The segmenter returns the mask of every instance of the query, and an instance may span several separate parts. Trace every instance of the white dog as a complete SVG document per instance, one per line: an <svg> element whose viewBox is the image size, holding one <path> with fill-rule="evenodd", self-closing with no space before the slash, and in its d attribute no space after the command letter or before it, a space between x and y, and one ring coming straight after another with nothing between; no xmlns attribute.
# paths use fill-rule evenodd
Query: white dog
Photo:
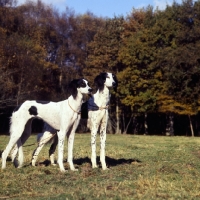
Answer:
<svg viewBox="0 0 200 200"><path fill-rule="evenodd" d="M117 85L117 81L116 76L111 73L102 73L96 77L94 81L97 87L97 92L89 99L88 104L88 127L91 131L91 147L92 151L91 158L92 166L93 168L97 168L96 159L96 136L99 129L100 131L100 160L102 167L103 170L106 170L107 168L105 160L105 151L106 133L108 117L108 107L110 99L110 95L109 90L110 87L116 87Z"/></svg>
<svg viewBox="0 0 200 200"><path fill-rule="evenodd" d="M59 102L48 102L30 101L26 101L19 107L13 112L11 119L10 135L10 139L8 144L6 148L2 154L2 169L6 168L6 161L7 157L13 146L17 143L18 150L19 154L18 161L18 167L21 167L23 163L23 154L22 145L30 135L31 127L32 122L33 118L37 118L42 119L55 129L58 130L58 162L61 172L65 172L63 161L64 140L66 135L68 139L68 162L71 170L76 170L72 161L73 157L73 147L75 131L77 127L80 120L80 111L83 99L83 94L89 94L93 90L89 87L88 82L84 79L77 79L70 82L69 87L71 92L71 96L66 100ZM14 160L14 158L11 159Z"/></svg>

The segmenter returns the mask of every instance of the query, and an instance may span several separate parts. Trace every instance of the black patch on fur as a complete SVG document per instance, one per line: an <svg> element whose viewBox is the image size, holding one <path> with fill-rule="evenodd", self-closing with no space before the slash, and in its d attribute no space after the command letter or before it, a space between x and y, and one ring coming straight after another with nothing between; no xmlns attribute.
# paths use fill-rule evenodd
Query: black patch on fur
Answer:
<svg viewBox="0 0 200 200"><path fill-rule="evenodd" d="M84 80L82 79L75 79L70 82L68 88L69 86L69 91L71 95L72 95L75 100L78 92L77 89L77 88L84 87L86 87L86 84Z"/></svg>
<svg viewBox="0 0 200 200"><path fill-rule="evenodd" d="M36 100L36 102L42 104L47 104L51 102L49 101L44 101Z"/></svg>
<svg viewBox="0 0 200 200"><path fill-rule="evenodd" d="M29 109L30 116L31 115L38 115L37 110L38 109L34 106L31 106Z"/></svg>
<svg viewBox="0 0 200 200"><path fill-rule="evenodd" d="M16 107L13 112L14 112L18 111L21 106L22 105L20 105Z"/></svg>
<svg viewBox="0 0 200 200"><path fill-rule="evenodd" d="M97 91L99 88L99 91L102 91L104 87L104 83L105 83L107 77L107 73L105 72L103 73L102 73L97 76L96 77L94 80L95 85L96 83Z"/></svg>
<svg viewBox="0 0 200 200"><path fill-rule="evenodd" d="M70 94L72 95L74 99L76 99L77 93L77 85L79 84L77 84L79 80L80 79L75 79L71 81L68 86Z"/></svg>
<svg viewBox="0 0 200 200"><path fill-rule="evenodd" d="M78 86L76 87L81 88L79 87L85 88L86 86L85 80L84 82L83 79L79 79L79 81L77 83Z"/></svg>

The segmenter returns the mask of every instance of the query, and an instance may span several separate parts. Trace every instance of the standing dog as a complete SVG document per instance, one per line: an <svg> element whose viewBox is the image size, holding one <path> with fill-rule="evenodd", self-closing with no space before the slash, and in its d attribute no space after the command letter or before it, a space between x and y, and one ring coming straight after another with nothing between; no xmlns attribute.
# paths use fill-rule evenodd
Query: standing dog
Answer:
<svg viewBox="0 0 200 200"><path fill-rule="evenodd" d="M97 87L97 91L88 101L88 127L91 131L91 147L92 151L91 156L92 168L97 168L96 159L96 136L99 129L100 131L100 160L102 167L103 170L106 170L107 168L105 160L105 151L106 133L108 117L108 107L110 99L110 95L109 90L110 87L116 87L117 85L117 81L116 76L111 73L102 73L96 77L94 81Z"/></svg>
<svg viewBox="0 0 200 200"><path fill-rule="evenodd" d="M6 161L7 157L13 146L17 143L18 153L19 151L18 163L18 167L21 167L23 163L23 153L22 146L29 136L30 136L31 126L33 118L37 118L42 119L55 129L58 130L58 162L61 172L65 172L63 161L64 140L66 135L68 139L68 162L71 170L76 170L72 161L73 157L73 147L75 131L77 127L80 120L80 111L83 99L83 94L89 94L93 90L89 87L88 82L84 79L77 79L70 82L69 87L71 92L71 96L67 99L63 101L57 102L26 101L19 107L13 112L11 119L10 135L10 139L8 144L6 148L2 154L2 169L6 168Z"/></svg>

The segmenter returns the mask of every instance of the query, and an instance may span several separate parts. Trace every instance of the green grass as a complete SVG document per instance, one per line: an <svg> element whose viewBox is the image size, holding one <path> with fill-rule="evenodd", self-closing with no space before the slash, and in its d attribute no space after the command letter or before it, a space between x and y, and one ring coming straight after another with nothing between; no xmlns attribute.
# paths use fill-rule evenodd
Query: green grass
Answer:
<svg viewBox="0 0 200 200"><path fill-rule="evenodd" d="M0 171L0 199L6 198L15 199L73 199L89 200L92 199L183 199L200 199L200 138L178 137L145 136L123 135L107 135L106 155L107 163L111 170L92 169L90 161L90 134L76 134L75 138L74 155L75 166L80 170L76 172L69 171L64 174L60 172L58 166L51 166L47 164L49 144L44 147L38 158L39 163L37 167L30 166L31 155L36 145L24 147L25 161L24 166L20 169L15 169L9 158L7 162L7 168ZM0 136L0 151L4 149L8 141L9 136ZM32 135L25 145L35 143L36 136ZM64 158L67 159L67 145L65 145L65 151ZM65 159L64 164L66 168L69 168ZM99 153L99 137L97 147Z"/></svg>

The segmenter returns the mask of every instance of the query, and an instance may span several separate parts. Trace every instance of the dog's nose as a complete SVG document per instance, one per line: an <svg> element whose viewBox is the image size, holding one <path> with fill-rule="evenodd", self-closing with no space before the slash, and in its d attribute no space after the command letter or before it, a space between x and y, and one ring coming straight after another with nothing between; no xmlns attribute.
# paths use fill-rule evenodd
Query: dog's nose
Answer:
<svg viewBox="0 0 200 200"><path fill-rule="evenodd" d="M91 93L93 90L94 89L90 88L87 90Z"/></svg>
<svg viewBox="0 0 200 200"><path fill-rule="evenodd" d="M116 82L113 82L112 85L114 88L116 86Z"/></svg>

